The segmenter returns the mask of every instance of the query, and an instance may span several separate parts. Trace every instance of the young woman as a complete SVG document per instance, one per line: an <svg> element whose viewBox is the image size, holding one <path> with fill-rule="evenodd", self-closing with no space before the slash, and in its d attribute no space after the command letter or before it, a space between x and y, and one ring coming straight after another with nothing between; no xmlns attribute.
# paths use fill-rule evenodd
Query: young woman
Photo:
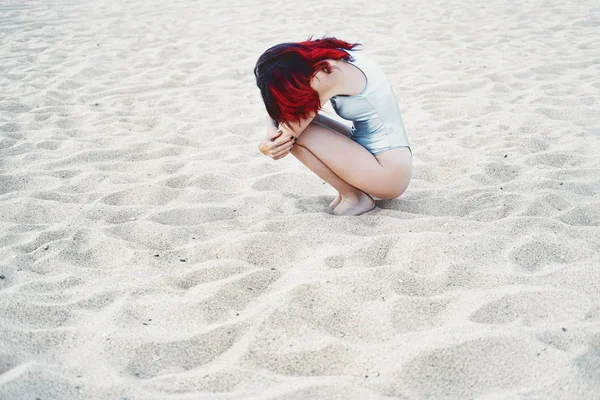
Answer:
<svg viewBox="0 0 600 400"><path fill-rule="evenodd" d="M412 155L394 92L383 72L367 55L355 48L359 43L352 44L335 38L324 38L295 43L284 43L271 47L260 56L254 70L256 81L268 113L266 137L258 144L261 152L277 161L290 153L339 192L336 198L330 205L336 215L359 215L375 208L374 198L391 199L400 196L408 187L412 170ZM328 100L339 116L354 123L351 128L317 112Z"/></svg>

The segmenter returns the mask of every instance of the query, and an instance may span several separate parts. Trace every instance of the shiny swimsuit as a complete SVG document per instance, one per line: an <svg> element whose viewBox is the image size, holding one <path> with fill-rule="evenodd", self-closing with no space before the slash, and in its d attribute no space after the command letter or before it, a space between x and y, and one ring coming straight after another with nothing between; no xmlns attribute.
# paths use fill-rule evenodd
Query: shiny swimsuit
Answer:
<svg viewBox="0 0 600 400"><path fill-rule="evenodd" d="M352 96L342 95L333 96L330 101L336 113L341 117L347 120L353 121L350 138L364 147L374 155L376 155L397 147L410 147L396 98L390 83L379 66L361 51L353 50L346 50L352 57L354 61L344 61L351 63L362 71L366 78L366 84L361 93Z"/></svg>

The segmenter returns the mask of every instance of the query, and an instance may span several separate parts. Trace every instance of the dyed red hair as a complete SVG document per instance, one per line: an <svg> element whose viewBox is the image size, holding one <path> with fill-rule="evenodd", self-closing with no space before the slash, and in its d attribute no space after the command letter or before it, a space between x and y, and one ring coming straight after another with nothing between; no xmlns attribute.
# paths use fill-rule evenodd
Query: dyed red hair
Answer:
<svg viewBox="0 0 600 400"><path fill-rule="evenodd" d="M349 50L359 45L359 43L352 44L332 37L328 37L313 40L312 37L302 42L285 43L274 46L265 51L259 58L254 69L256 83L259 88L268 113L272 119L279 123L297 122L321 109L319 94L310 85L311 80L319 71L332 72L330 64L325 60L329 59L340 60L352 60L351 55L343 50Z"/></svg>

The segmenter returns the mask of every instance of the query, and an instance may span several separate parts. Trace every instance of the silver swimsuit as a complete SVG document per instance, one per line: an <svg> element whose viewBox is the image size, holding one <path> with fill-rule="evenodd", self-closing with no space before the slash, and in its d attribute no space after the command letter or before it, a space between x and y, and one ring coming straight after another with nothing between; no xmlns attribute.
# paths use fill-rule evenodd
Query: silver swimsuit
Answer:
<svg viewBox="0 0 600 400"><path fill-rule="evenodd" d="M353 50L345 50L353 57L354 61L346 61L358 67L364 74L367 82L361 93L351 96L341 95L333 96L330 101L336 113L341 117L347 120L353 121L350 138L364 147L375 155L396 147L410 147L396 98L392 87L379 66L369 57L361 51Z"/></svg>

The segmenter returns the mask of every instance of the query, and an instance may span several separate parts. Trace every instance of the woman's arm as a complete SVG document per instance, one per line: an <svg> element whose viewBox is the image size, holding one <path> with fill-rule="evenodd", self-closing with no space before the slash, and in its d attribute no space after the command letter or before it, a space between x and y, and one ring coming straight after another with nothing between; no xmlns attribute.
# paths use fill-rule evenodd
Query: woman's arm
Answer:
<svg viewBox="0 0 600 400"><path fill-rule="evenodd" d="M313 123L314 123L338 133L340 133L349 138L351 134L351 128L348 126L338 121L324 115L319 114L314 118Z"/></svg>
<svg viewBox="0 0 600 400"><path fill-rule="evenodd" d="M305 128L314 120L318 113L312 113L306 118L301 119L299 122L292 122L279 125L279 129L281 129L284 135L288 136L292 136L298 138Z"/></svg>

